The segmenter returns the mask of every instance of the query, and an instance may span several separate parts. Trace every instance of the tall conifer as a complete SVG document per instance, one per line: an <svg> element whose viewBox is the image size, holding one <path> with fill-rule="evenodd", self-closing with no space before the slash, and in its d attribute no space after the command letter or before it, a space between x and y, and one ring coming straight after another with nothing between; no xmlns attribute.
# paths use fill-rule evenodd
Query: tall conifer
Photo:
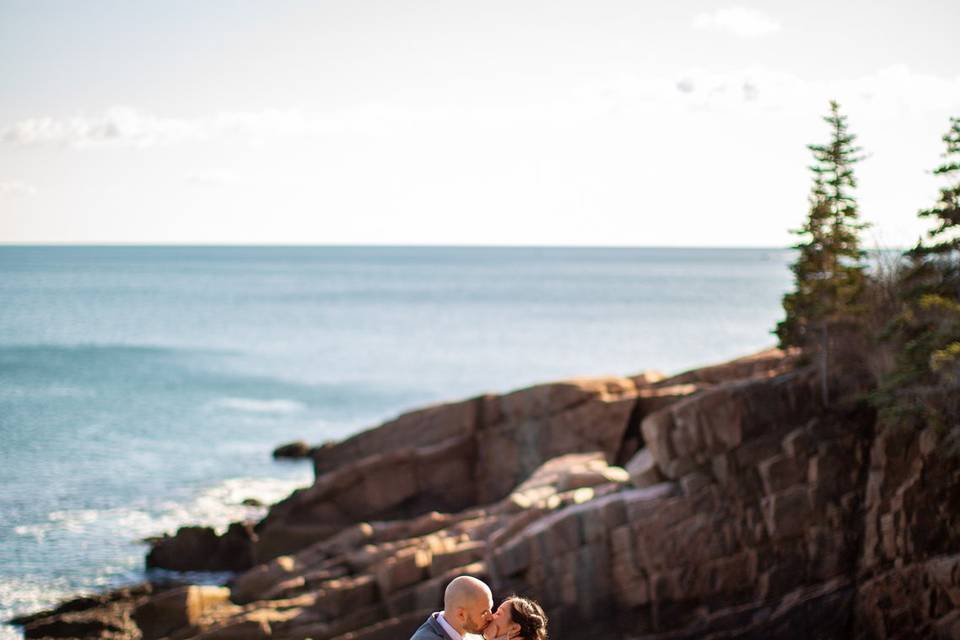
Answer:
<svg viewBox="0 0 960 640"><path fill-rule="evenodd" d="M917 212L920 217L930 219L935 226L907 254L910 264L902 281L903 309L895 322L894 332L899 346L896 368L886 385L886 392L902 399L896 405L901 409L909 409L911 404L902 398L912 398L914 407L930 416L932 412L944 413L946 398L960 393L960 117L950 119L950 128L942 138L946 146L943 163L932 172L946 181L934 206Z"/></svg>
<svg viewBox="0 0 960 640"><path fill-rule="evenodd" d="M829 327L854 317L865 282L864 252L861 248L859 234L867 226L860 221L857 204L852 192L857 186L853 166L862 159L861 148L855 145L856 136L848 131L846 116L840 115L838 103L830 101L830 114L823 119L830 126L830 141L823 145L808 145L816 161L809 167L815 176L808 217L803 227L793 232L803 239L794 247L800 253L792 268L796 289L783 298L786 317L776 328L781 347L797 346L809 351L819 351L824 399L828 401L827 377L830 342Z"/></svg>
<svg viewBox="0 0 960 640"><path fill-rule="evenodd" d="M933 219L935 226L928 234L929 244L924 244L922 240L911 253L922 256L938 256L956 263L958 258L957 254L960 250L960 211L960 117L952 117L950 121L950 129L942 138L946 146L943 163L933 171L934 175L944 178L948 182L941 188L938 201L933 207L922 210L917 214L921 217Z"/></svg>

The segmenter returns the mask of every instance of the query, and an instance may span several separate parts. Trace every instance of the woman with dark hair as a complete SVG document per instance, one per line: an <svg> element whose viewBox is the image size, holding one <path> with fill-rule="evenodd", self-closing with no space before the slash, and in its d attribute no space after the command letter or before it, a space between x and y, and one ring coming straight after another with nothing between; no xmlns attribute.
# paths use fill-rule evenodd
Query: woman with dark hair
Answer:
<svg viewBox="0 0 960 640"><path fill-rule="evenodd" d="M532 600L517 596L510 596L502 602L494 614L493 619L483 632L485 640L547 640L547 617L540 605Z"/></svg>

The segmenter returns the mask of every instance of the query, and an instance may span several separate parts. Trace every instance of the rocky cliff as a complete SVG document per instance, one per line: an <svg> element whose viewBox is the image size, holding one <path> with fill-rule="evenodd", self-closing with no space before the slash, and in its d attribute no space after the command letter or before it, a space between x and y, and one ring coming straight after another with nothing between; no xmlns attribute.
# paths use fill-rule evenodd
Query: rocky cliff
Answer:
<svg viewBox="0 0 960 640"><path fill-rule="evenodd" d="M66 604L67 608L22 619L28 637L363 639L405 638L440 601L445 583L465 572L488 579L496 596L518 591L540 600L551 615L551 634L557 638L960 638L960 424L941 425L916 432L878 424L871 409L852 398L823 408L814 373L797 365L796 356L772 351L668 378L657 375L568 381L422 409L338 443L312 450L316 482L274 506L260 523L237 523L223 536L202 528L187 528L154 544L148 563L174 569L228 569L238 572L226 586L148 586Z"/></svg>

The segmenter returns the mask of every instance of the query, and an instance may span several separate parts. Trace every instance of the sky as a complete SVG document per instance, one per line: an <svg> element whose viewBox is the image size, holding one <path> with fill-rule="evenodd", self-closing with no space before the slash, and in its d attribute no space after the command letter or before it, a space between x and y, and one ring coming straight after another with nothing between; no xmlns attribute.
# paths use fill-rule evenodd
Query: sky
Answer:
<svg viewBox="0 0 960 640"><path fill-rule="evenodd" d="M206 1L0 0L0 243L370 244L665 246L787 246L807 213L811 156L805 145L826 142L828 100L837 99L867 157L857 168L860 215L873 226L863 234L866 247L910 246L928 228L915 212L934 203L939 183L930 171L938 164L950 116L960 116L960 3L955 0L832 0L743 2L604 0L482 0Z"/></svg>

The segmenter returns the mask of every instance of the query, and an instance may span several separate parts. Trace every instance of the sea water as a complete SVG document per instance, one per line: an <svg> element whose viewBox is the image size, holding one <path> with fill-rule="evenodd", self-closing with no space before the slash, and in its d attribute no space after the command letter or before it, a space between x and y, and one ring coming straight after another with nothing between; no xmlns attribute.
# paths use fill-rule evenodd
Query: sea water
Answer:
<svg viewBox="0 0 960 640"><path fill-rule="evenodd" d="M309 464L273 462L269 453L277 445L300 437L314 443L343 437L415 406L574 376L635 373L650 368L670 373L751 353L774 344L770 331L782 316L780 298L790 286L790 251L778 249L347 247L52 247L0 246L0 620L54 604L61 597L143 580L144 539L192 522L222 527L232 520L262 515L262 510L242 504L247 497L273 502L311 481ZM0 627L0 637L20 637L11 627Z"/></svg>

